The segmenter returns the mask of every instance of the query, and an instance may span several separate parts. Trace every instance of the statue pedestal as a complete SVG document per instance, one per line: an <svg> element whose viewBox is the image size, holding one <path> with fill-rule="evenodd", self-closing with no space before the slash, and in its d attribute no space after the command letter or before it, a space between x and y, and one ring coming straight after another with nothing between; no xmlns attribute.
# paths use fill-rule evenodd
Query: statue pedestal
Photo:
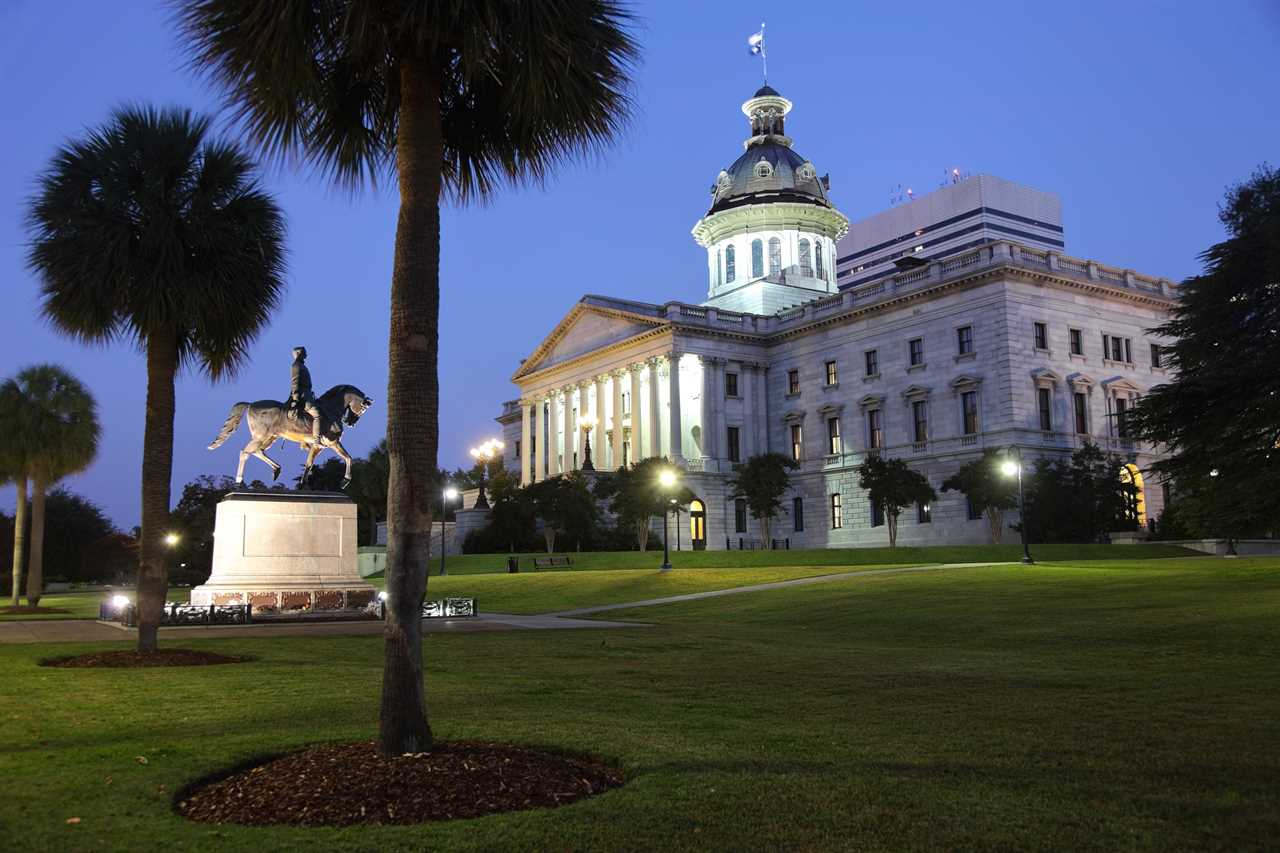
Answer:
<svg viewBox="0 0 1280 853"><path fill-rule="evenodd" d="M216 511L212 573L207 583L191 590L192 604L251 604L255 612L280 612L361 610L376 598L377 591L359 576L357 549L357 507L351 499L339 493L290 493L232 492L219 503Z"/></svg>

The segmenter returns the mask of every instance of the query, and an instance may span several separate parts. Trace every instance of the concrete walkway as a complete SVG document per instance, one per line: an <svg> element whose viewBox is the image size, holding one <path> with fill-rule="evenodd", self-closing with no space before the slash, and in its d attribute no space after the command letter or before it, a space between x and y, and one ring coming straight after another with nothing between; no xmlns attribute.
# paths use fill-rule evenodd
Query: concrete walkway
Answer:
<svg viewBox="0 0 1280 853"><path fill-rule="evenodd" d="M600 629L652 627L646 623L574 618L603 612L661 605L882 575L911 573L994 565L1015 565L1011 562L993 563L958 563L862 570L744 586L637 601L572 609L537 615L486 613L473 618L423 620L423 633L460 633L512 630ZM137 630L93 620L27 620L23 621L0 621L0 644L119 641L135 639ZM163 632L171 638L236 638L294 636L368 636L382 634L383 623L379 621L315 623L164 627Z"/></svg>

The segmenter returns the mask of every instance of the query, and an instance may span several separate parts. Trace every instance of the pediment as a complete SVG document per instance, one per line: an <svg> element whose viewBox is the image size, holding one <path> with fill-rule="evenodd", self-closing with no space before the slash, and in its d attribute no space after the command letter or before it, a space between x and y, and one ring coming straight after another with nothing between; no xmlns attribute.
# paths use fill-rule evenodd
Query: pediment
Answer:
<svg viewBox="0 0 1280 853"><path fill-rule="evenodd" d="M979 385L982 381L982 377L965 374L958 377L951 381L949 384L952 389L959 390L965 388L970 388Z"/></svg>
<svg viewBox="0 0 1280 853"><path fill-rule="evenodd" d="M1072 386L1089 388L1096 384L1094 380L1086 374L1077 372L1069 375L1067 380Z"/></svg>
<svg viewBox="0 0 1280 853"><path fill-rule="evenodd" d="M930 392L930 388L923 386L913 384L904 390L901 394L903 398L907 399L927 397Z"/></svg>
<svg viewBox="0 0 1280 853"><path fill-rule="evenodd" d="M571 310L523 363L512 379L517 379L613 346L669 325L665 318L652 317L601 307L580 302Z"/></svg>
<svg viewBox="0 0 1280 853"><path fill-rule="evenodd" d="M1141 393L1141 388L1130 380L1121 376L1117 376L1102 382L1102 386L1109 391L1119 390L1134 393Z"/></svg>
<svg viewBox="0 0 1280 853"><path fill-rule="evenodd" d="M1047 368L1038 368L1031 371L1031 375L1034 381L1043 384L1058 384L1061 380L1061 376L1052 370Z"/></svg>
<svg viewBox="0 0 1280 853"><path fill-rule="evenodd" d="M857 401L859 406L865 408L877 407L883 404L886 395L880 394L867 394Z"/></svg>

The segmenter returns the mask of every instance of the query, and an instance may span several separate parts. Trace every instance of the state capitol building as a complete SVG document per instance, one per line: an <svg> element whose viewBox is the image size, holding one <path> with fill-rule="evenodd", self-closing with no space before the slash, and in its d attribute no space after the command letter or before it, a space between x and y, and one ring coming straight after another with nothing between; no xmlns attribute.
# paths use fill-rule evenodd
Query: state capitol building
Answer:
<svg viewBox="0 0 1280 853"><path fill-rule="evenodd" d="M1025 459L1068 455L1088 441L1127 460L1124 473L1141 486L1140 521L1159 516L1165 497L1154 477L1142 487L1155 450L1126 437L1126 412L1149 388L1166 380L1160 341L1146 331L1164 322L1178 292L1170 281L1065 255L1060 199L986 174L967 178L852 225L830 200L828 178L794 148L784 126L793 104L766 85L742 106L751 128L742 154L714 177L709 208L693 227L693 238L707 250L707 298L700 303L635 301L583 295L512 376L520 394L501 413L508 465L525 484L582 468L588 422L595 469L604 472L654 455L671 459L696 497L689 505L686 538L696 548L759 547L759 527L729 487L735 464L766 451L786 454L799 463L772 535L800 548L887 545L883 515L859 487L856 468L871 452L904 459L938 490L943 480L988 448L1019 447ZM899 544L985 543L990 529L958 492L941 493L936 503L902 511Z"/></svg>

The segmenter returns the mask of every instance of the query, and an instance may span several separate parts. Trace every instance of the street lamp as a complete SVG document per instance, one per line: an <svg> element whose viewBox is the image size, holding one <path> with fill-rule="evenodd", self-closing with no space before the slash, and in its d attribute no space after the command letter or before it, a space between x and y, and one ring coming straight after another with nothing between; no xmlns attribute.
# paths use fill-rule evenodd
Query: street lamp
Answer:
<svg viewBox="0 0 1280 853"><path fill-rule="evenodd" d="M447 503L457 498L459 493L456 487L450 485L443 490L442 497L441 530L441 558L440 575L446 575L446 568L445 564L446 550L445 525L447 510Z"/></svg>
<svg viewBox="0 0 1280 853"><path fill-rule="evenodd" d="M1018 484L1018 507L1020 519L1020 528L1022 544L1024 549L1023 564L1030 564L1034 563L1029 551L1027 523L1025 508L1022 472L1023 468L1020 448L1014 447L1009 450L1015 455L1016 459L1006 459L1001 465L1001 472L1008 477L1017 476Z"/></svg>
<svg viewBox="0 0 1280 853"><path fill-rule="evenodd" d="M478 496L473 509L490 509L485 493L485 475L488 463L497 456L504 447L504 442L494 439L489 439L477 447L471 448L470 453L480 465L480 479Z"/></svg>
<svg viewBox="0 0 1280 853"><path fill-rule="evenodd" d="M164 544L171 548L175 547L180 541L180 537L178 533L174 532L170 532L164 535Z"/></svg>
<svg viewBox="0 0 1280 853"><path fill-rule="evenodd" d="M669 530L670 526L669 513L664 511L664 560L660 571L668 571L672 569L669 554ZM658 478L660 486L668 493L674 488L677 482L677 474L673 469L667 468L661 471ZM675 504L675 499L671 497L671 502Z"/></svg>
<svg viewBox="0 0 1280 853"><path fill-rule="evenodd" d="M579 418L579 423L585 434L584 457L584 462L581 468L584 471L593 471L595 470L592 460L590 438L592 428L597 424L597 419L591 415L587 415Z"/></svg>

